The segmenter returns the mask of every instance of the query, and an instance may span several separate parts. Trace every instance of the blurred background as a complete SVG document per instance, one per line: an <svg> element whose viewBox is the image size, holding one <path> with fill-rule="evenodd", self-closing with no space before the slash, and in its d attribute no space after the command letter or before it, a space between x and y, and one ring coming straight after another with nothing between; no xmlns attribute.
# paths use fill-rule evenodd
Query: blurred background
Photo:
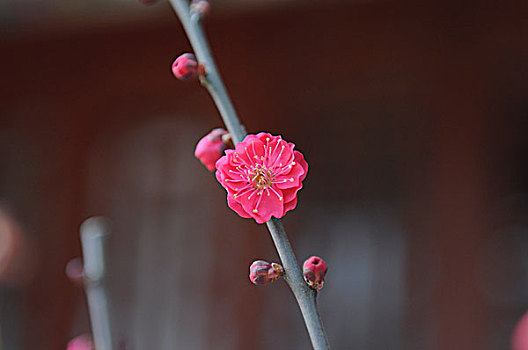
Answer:
<svg viewBox="0 0 528 350"><path fill-rule="evenodd" d="M320 309L333 349L508 349L513 328L528 307L528 8L525 2L444 1L436 4L417 1L299 1L215 0L205 26L219 66L243 123L249 132L268 131L295 143L307 158L310 168L297 208L283 220L300 262L314 254L324 257L329 267L326 284L319 297ZM248 281L248 265L255 259L279 261L265 226L240 218L226 206L225 191L192 154L198 139L222 123L210 98L197 82L181 83L171 76L170 64L180 53L192 51L180 25L167 1L145 6L134 0L3 0L0 4L0 61L2 69L0 91L0 349L63 349L70 338L90 331L85 294L69 282L63 271L68 260L80 255L79 224L91 215L106 215L113 223L108 262L114 338L125 340L132 349L306 349L311 346L299 311L285 282L257 288Z"/></svg>

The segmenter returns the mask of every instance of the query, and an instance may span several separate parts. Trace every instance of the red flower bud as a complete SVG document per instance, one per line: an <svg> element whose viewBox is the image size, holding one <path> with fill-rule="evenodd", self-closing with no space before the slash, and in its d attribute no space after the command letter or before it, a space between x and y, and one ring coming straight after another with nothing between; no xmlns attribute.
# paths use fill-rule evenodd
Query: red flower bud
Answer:
<svg viewBox="0 0 528 350"><path fill-rule="evenodd" d="M249 277L252 283L256 285L263 285L268 284L274 281L284 275L283 267L279 264L275 263L269 263L265 261L261 260L257 260L252 263L249 270Z"/></svg>
<svg viewBox="0 0 528 350"><path fill-rule="evenodd" d="M199 64L194 54L189 53L185 53L176 58L172 65L172 71L174 76L180 80L187 80L195 78L200 75L204 74L204 70L203 66Z"/></svg>
<svg viewBox="0 0 528 350"><path fill-rule="evenodd" d="M223 155L225 149L228 148L228 143L230 143L229 133L225 130L220 128L216 128L218 129L214 129L201 139L198 143L195 150L195 157L197 158L206 166L209 171L214 171L216 167L215 166L216 161Z"/></svg>
<svg viewBox="0 0 528 350"><path fill-rule="evenodd" d="M319 291L323 286L324 282L324 278L327 271L327 267L325 262L321 258L316 256L312 256L305 261L303 265L303 272L304 278L306 282L310 287Z"/></svg>

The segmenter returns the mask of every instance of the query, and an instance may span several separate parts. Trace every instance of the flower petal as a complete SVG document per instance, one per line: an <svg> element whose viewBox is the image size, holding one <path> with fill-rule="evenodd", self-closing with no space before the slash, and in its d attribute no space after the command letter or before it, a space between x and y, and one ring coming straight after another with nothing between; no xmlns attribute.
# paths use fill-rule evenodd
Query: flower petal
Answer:
<svg viewBox="0 0 528 350"><path fill-rule="evenodd" d="M227 198L228 206L233 210L240 216L244 218L251 218L251 215L250 215L245 211L240 203L235 199L231 193L228 193Z"/></svg>
<svg viewBox="0 0 528 350"><path fill-rule="evenodd" d="M261 218L266 222L270 220L272 215L273 216L280 219L283 215L283 209L284 203L283 196L280 189L277 194L270 190L266 190L262 195L261 201L258 207L258 213L254 214L257 215Z"/></svg>
<svg viewBox="0 0 528 350"><path fill-rule="evenodd" d="M308 170L308 164L304 158L304 156L301 152L295 151L294 150L295 160L296 164L300 164L304 171L304 173L300 178L301 182L302 181L306 178Z"/></svg>
<svg viewBox="0 0 528 350"><path fill-rule="evenodd" d="M234 199L238 202L241 203L243 210L257 221L257 223L264 223L270 220L272 215L278 218L282 217L284 202L278 198L283 194L278 192L278 196L271 191L264 191L261 195L257 195L258 191L252 191Z"/></svg>
<svg viewBox="0 0 528 350"><path fill-rule="evenodd" d="M295 159L295 164L292 168L290 172L280 175L275 178L275 184L278 188L283 189L292 188L300 186L302 181L307 176L308 165L303 156L300 152L294 151Z"/></svg>
<svg viewBox="0 0 528 350"><path fill-rule="evenodd" d="M282 213L283 217L288 211L295 209L295 208L297 204L297 197L295 196L293 200L284 204L283 215Z"/></svg>
<svg viewBox="0 0 528 350"><path fill-rule="evenodd" d="M297 192L302 188L302 183L300 187L290 188L282 190L283 198L284 202L286 203L291 201L297 196Z"/></svg>

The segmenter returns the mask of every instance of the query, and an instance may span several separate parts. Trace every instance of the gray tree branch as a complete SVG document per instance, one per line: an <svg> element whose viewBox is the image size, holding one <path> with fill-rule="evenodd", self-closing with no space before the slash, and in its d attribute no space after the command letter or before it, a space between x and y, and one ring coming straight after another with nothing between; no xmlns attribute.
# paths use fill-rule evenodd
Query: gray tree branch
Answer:
<svg viewBox="0 0 528 350"><path fill-rule="evenodd" d="M105 261L105 242L109 233L109 225L105 219L101 217L93 217L84 221L80 229L84 266L84 287L86 292L94 342L96 350L109 350L113 349L107 298L106 291L103 281L106 272Z"/></svg>
<svg viewBox="0 0 528 350"><path fill-rule="evenodd" d="M198 61L205 66L206 74L201 80L202 84L206 87L212 97L231 136L235 145L244 139L246 132L238 117L213 59L208 42L201 24L200 15L191 13L187 0L169 0L184 28ZM300 268L280 219L273 218L266 223L269 230L285 271L285 278L297 301L304 319L314 349L319 350L329 349L328 341L317 309L316 300L317 292L309 287L305 282Z"/></svg>

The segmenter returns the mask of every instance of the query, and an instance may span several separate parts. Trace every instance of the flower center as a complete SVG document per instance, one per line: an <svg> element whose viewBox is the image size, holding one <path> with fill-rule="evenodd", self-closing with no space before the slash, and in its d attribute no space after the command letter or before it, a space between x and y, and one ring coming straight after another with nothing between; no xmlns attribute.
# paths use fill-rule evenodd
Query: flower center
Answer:
<svg viewBox="0 0 528 350"><path fill-rule="evenodd" d="M250 175L251 181L254 188L258 190L264 190L271 186L273 182L273 176L272 172L258 164L257 163Z"/></svg>

